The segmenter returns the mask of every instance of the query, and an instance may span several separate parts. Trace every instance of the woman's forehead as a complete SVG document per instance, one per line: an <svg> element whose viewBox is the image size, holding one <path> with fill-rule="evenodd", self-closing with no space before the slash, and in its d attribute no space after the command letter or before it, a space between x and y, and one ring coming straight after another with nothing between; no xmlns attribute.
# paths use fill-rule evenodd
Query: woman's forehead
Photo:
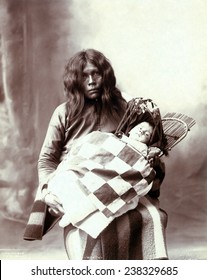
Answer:
<svg viewBox="0 0 207 280"><path fill-rule="evenodd" d="M84 67L83 70L83 72L86 72L96 70L98 69L94 64L88 61Z"/></svg>

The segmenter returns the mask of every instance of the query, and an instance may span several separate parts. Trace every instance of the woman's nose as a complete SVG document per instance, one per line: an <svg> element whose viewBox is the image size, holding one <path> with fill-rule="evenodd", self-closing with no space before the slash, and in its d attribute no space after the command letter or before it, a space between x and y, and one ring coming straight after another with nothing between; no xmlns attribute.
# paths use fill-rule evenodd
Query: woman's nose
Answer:
<svg viewBox="0 0 207 280"><path fill-rule="evenodd" d="M92 75L89 75L88 78L88 83L89 85L94 83L94 80Z"/></svg>

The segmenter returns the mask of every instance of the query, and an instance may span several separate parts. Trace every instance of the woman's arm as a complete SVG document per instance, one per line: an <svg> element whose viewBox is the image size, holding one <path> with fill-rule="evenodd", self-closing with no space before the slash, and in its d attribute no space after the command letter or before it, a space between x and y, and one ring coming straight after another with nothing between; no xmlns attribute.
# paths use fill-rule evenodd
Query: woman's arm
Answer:
<svg viewBox="0 0 207 280"><path fill-rule="evenodd" d="M64 210L57 196L54 195L47 190L47 184L50 178L60 162L60 160L65 142L65 133L67 121L67 117L66 102L57 107L52 116L48 127L45 139L43 143L39 157L38 164L39 187L41 194L41 200L47 204L49 212L58 216L64 213Z"/></svg>
<svg viewBox="0 0 207 280"><path fill-rule="evenodd" d="M66 105L65 103L57 107L54 112L49 123L45 139L42 146L39 157L38 163L38 167L39 185L41 186L46 185L51 175L56 169L60 161L64 145L65 137L65 129L67 116Z"/></svg>

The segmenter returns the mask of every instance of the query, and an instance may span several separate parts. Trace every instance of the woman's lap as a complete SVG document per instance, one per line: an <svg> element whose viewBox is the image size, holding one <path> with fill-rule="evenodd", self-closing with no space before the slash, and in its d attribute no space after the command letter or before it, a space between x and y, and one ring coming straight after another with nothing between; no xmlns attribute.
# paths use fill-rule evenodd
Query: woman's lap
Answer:
<svg viewBox="0 0 207 280"><path fill-rule="evenodd" d="M149 200L140 203L136 209L129 211L125 214L117 218L95 239L94 239L81 230L76 228L71 225L65 228L64 232L66 249L69 259L92 259L99 260L97 259L111 260L144 259L160 259L167 258L167 252L165 244L165 230L167 222L167 214L158 208L148 204Z"/></svg>

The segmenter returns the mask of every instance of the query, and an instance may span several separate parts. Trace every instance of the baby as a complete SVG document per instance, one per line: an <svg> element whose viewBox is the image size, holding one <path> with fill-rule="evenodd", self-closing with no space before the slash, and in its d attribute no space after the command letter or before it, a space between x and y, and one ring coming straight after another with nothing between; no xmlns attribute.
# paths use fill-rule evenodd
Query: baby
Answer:
<svg viewBox="0 0 207 280"><path fill-rule="evenodd" d="M152 136L153 131L153 127L150 123L145 121L140 123L130 130L129 135L128 137L123 134L122 136L122 140L132 146L141 153L144 157L151 158L155 156L160 154L161 150L155 147L148 147L148 143L149 143Z"/></svg>
<svg viewBox="0 0 207 280"><path fill-rule="evenodd" d="M136 207L138 203L139 197L144 196L151 188L150 182L145 177L153 180L154 172L150 166L148 158L152 158L160 153L160 149L154 147L148 148L147 144L149 143L153 133L153 126L147 122L142 122L131 129L128 136L122 134L119 138L112 134L98 131L93 132L78 140L74 143L68 156L59 166L51 179L48 183L48 191L57 196L61 202L65 212L60 221L59 226L64 227L71 223L74 225L81 225L83 230L88 230L88 233L95 237L116 217ZM108 195L107 190L111 188L110 182L113 182L112 188L121 196L129 191L132 185L136 190L130 198L125 197L125 202L111 199L112 211L112 215L105 218L101 212L102 206L101 202L97 201L97 197L94 198L94 193L100 190L104 186L109 183L108 187L103 189L104 194L101 193L101 199L105 201L111 194L111 190ZM83 223L89 216L92 223ZM139 171L144 180L139 181L140 176L136 175ZM136 166L130 163L136 158ZM119 157L121 150L121 160ZM84 173L87 168L88 172ZM113 177L109 177L114 173ZM106 139L105 143L103 139Z"/></svg>

